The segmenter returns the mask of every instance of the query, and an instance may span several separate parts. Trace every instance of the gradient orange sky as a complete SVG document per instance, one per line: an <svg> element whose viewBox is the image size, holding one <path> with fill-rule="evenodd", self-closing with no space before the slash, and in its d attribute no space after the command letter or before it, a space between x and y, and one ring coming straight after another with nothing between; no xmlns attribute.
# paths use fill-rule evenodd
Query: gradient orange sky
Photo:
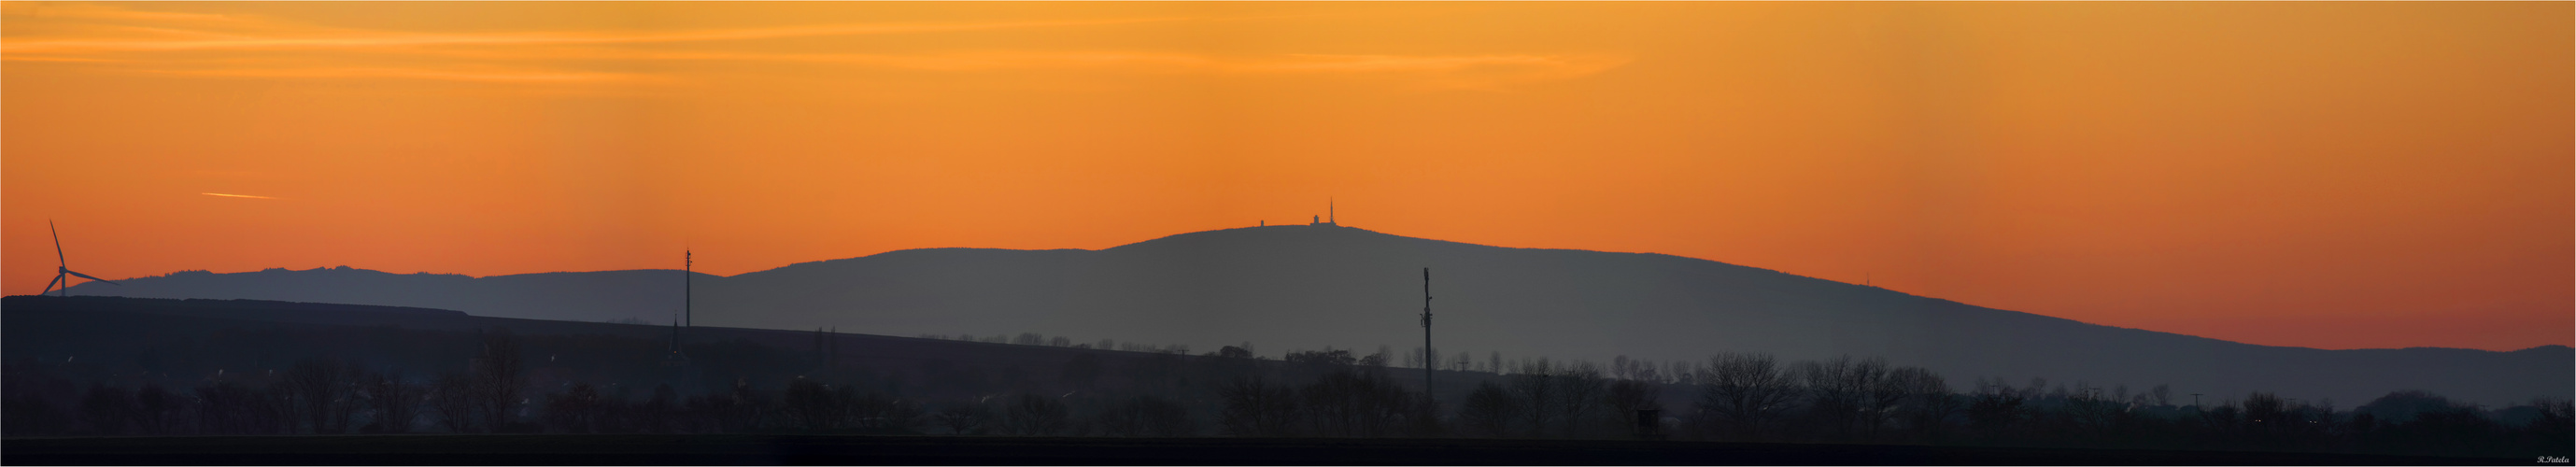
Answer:
<svg viewBox="0 0 2576 467"><path fill-rule="evenodd" d="M2505 350L2576 341L2576 13L2568 2L2488 3L596 3L7 3L0 10L0 251L0 290L35 294L53 274L45 221L59 221L73 269L111 279L199 269L221 272L334 266L479 275L676 267L682 247L696 249L701 271L728 274L923 247L1104 248L1190 231L1305 221L1337 197L1344 224L1393 234L1494 245L1662 253L1701 258L2077 320L2263 344L2336 348L2435 346Z"/></svg>

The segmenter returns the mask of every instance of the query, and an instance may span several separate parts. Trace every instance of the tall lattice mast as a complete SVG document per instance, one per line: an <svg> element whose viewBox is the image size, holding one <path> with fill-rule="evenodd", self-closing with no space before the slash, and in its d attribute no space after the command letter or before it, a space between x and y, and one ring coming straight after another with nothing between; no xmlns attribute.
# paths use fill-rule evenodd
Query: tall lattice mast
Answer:
<svg viewBox="0 0 2576 467"><path fill-rule="evenodd" d="M684 321L693 328L693 289L691 285L693 280L693 252L684 249Z"/></svg>

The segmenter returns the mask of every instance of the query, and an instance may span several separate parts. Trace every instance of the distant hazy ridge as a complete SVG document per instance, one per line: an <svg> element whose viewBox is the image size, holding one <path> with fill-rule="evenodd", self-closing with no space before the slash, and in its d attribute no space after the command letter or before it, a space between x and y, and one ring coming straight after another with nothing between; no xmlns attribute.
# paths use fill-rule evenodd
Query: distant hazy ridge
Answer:
<svg viewBox="0 0 2576 467"><path fill-rule="evenodd" d="M836 326L843 332L891 335L1036 332L1088 342L1103 338L1192 345L1202 351L1249 340L1265 356L1296 348L1394 346L1399 352L1420 345L1421 267L1432 267L1436 342L1442 351L1470 350L1480 362L1497 349L1508 359L1537 356L1605 361L1618 354L1658 361L1703 357L1718 351L1763 351L1798 360L1846 353L1935 369L1963 391L1979 376L2002 376L2019 386L2034 377L2099 386L2172 384L2175 394L2204 393L2212 403L2264 389L2299 398L2330 397L2346 408L2394 390L2419 389L2491 404L2576 393L2576 350L2556 345L2511 352L2454 349L2338 350L2259 346L2175 334L2086 324L1703 260L1655 254L1505 248L1393 236L1349 227L1279 226L1190 233L1103 250L924 249L802 264L730 277L699 274L694 278L697 324L787 329ZM666 324L680 309L682 275L676 270L528 274L479 278L454 275L396 274L346 268L218 274L195 272L126 280L124 286L83 283L70 293L159 298L234 298L441 308L488 316L591 321L632 317Z"/></svg>

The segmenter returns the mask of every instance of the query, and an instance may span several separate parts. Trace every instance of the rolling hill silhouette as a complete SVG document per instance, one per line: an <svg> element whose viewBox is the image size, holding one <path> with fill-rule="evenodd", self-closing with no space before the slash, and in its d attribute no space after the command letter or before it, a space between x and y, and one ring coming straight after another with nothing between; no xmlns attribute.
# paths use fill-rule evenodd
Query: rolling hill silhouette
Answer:
<svg viewBox="0 0 2576 467"><path fill-rule="evenodd" d="M696 276L697 324L786 330L836 326L843 332L893 335L1036 332L1076 338L1190 344L1202 351L1249 340L1269 355L1286 349L1412 347L1419 344L1420 267L1433 268L1437 341L1444 352L1469 351L1481 362L1491 350L1506 356L1604 361L1618 355L1657 360L1704 358L1719 351L1761 351L1799 360L1850 354L1935 369L1964 391L1976 377L1996 376L2020 385L2035 377L2102 387L2171 384L2174 394L2204 393L2212 404L2259 390L2355 405L2395 390L2420 389L2491 405L2576 391L2576 349L2555 345L2510 352L2434 348L2335 350L2252 345L2184 335L2087 324L1704 260L1667 255L1495 247L1397 236L1340 226L1270 226L1189 233L1102 250L921 249L794 265L730 277ZM500 317L591 321L635 317L665 323L681 304L680 271L650 270L473 277L429 274L395 274L344 268L223 274L191 272L128 280L122 288L78 285L70 293L159 298L259 299L439 308Z"/></svg>

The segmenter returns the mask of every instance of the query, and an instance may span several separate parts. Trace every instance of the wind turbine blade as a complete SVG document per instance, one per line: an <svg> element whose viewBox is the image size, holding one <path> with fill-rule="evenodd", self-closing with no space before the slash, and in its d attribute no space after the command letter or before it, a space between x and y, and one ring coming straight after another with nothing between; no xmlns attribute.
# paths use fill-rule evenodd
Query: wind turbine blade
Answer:
<svg viewBox="0 0 2576 467"><path fill-rule="evenodd" d="M64 273L95 281L108 283L117 285L121 285L114 282L98 278L74 271L65 270Z"/></svg>
<svg viewBox="0 0 2576 467"><path fill-rule="evenodd" d="M51 292L55 286L65 280L64 276L58 273L58 275L50 281L44 291L39 294L40 295Z"/></svg>
<svg viewBox="0 0 2576 467"><path fill-rule="evenodd" d="M67 261L64 257L63 251L60 243L58 230L54 225L53 221L48 220L49 230L53 237L54 243L57 248L58 258L58 267L67 267Z"/></svg>

